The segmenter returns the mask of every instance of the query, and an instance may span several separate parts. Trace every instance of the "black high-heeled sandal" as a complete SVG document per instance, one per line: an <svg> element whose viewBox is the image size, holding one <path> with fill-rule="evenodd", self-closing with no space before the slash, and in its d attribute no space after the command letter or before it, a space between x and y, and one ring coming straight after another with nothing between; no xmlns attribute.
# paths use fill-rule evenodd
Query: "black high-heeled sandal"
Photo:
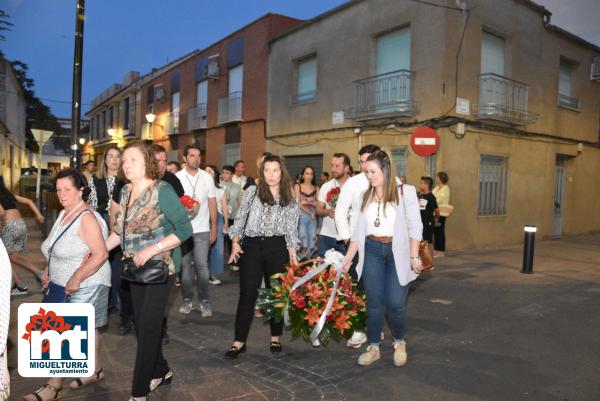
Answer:
<svg viewBox="0 0 600 401"><path fill-rule="evenodd" d="M246 352L246 344L244 344L240 347L232 346L230 350L225 354L225 359L236 359L239 355L240 354Z"/></svg>
<svg viewBox="0 0 600 401"><path fill-rule="evenodd" d="M271 353L281 353L282 351L282 346L280 342L278 341L271 341L270 345L270 349Z"/></svg>
<svg viewBox="0 0 600 401"><path fill-rule="evenodd" d="M101 368L92 375L92 377L95 376L95 378L88 381L84 383L81 379L82 378L77 378L72 382L69 384L69 388L73 390L81 389L82 388L93 383L103 380L104 378L103 368Z"/></svg>
<svg viewBox="0 0 600 401"><path fill-rule="evenodd" d="M150 386L149 387L151 392L155 390L157 388L161 386L170 384L172 381L173 376L173 372L169 371L161 378L154 379L150 382Z"/></svg>

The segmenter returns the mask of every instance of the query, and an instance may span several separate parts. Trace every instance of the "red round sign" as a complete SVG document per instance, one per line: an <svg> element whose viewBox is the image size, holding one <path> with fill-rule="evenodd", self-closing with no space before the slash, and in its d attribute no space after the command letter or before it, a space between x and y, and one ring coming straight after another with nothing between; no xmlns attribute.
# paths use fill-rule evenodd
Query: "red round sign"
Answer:
<svg viewBox="0 0 600 401"><path fill-rule="evenodd" d="M417 155L422 156L429 156L437 152L439 148L440 139L435 130L430 127L424 126L419 126L414 132L411 136L410 143L412 149Z"/></svg>

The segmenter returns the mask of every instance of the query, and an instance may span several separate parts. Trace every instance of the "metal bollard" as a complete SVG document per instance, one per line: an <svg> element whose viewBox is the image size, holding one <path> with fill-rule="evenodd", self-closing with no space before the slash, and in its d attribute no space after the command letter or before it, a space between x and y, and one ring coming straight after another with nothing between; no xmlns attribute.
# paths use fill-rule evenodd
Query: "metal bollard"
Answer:
<svg viewBox="0 0 600 401"><path fill-rule="evenodd" d="M524 228L525 235L524 236L524 247L523 262L522 273L527 274L532 274L533 272L534 247L535 243L535 234L537 231L536 225L526 225Z"/></svg>

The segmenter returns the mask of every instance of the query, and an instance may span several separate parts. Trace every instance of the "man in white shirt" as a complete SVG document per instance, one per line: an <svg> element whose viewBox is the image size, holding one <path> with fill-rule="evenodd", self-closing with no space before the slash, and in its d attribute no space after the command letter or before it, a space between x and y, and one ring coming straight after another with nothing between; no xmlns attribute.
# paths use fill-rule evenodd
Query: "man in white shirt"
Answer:
<svg viewBox="0 0 600 401"><path fill-rule="evenodd" d="M182 263L181 284L183 299L179 312L183 314L188 314L197 307L193 302L193 276L197 277L199 307L202 317L212 317L212 311L208 295L209 282L209 274L208 257L210 245L215 242L217 233L217 217L216 190L212 176L199 168L201 163L201 149L195 145L187 145L183 152L187 166L176 174L182 185L186 195L191 197L198 201L200 205L198 213L191 221L193 229L193 237L182 247L183 253Z"/></svg>
<svg viewBox="0 0 600 401"><path fill-rule="evenodd" d="M337 153L333 155L331 162L331 172L333 179L323 184L320 189L316 209L316 214L323 218L321 229L319 234L318 251L319 256L324 257L325 252L332 248L342 253L346 253L346 245L336 239L338 235L335 220L337 208L332 200L328 201L327 198L330 191L336 188L340 189L345 185L349 178L350 164L350 158L345 153Z"/></svg>
<svg viewBox="0 0 600 401"><path fill-rule="evenodd" d="M366 161L370 154L381 149L379 146L371 144L362 147L359 151L359 160L361 173L348 179L346 183L343 187L339 196L335 212L335 223L337 230L337 239L346 243L349 241L356 225L357 217L359 211L362 203L362 196L369 186L369 183L366 177ZM365 333L361 331L354 331L353 335L347 342L347 346L353 348L359 348L368 341ZM356 264L354 262L349 272L356 281L357 276L355 268Z"/></svg>
<svg viewBox="0 0 600 401"><path fill-rule="evenodd" d="M234 167L235 173L232 178L232 181L236 184L240 185L243 191L247 181L247 177L245 175L246 168L245 167L245 163L243 160L239 160L235 162Z"/></svg>

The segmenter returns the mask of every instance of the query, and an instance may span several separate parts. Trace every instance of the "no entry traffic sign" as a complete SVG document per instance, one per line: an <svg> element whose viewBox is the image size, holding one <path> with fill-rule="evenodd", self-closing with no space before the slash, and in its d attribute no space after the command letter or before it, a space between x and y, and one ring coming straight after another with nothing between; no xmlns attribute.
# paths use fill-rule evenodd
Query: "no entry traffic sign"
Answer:
<svg viewBox="0 0 600 401"><path fill-rule="evenodd" d="M410 142L412 150L419 156L429 156L437 152L439 148L440 139L435 130L426 126L422 126L417 128L411 136Z"/></svg>

